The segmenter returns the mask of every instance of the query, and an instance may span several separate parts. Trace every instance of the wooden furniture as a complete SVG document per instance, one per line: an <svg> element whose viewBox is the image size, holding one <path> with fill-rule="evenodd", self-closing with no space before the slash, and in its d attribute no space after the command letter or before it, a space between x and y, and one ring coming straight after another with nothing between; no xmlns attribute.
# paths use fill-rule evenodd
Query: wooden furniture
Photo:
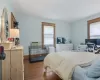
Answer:
<svg viewBox="0 0 100 80"><path fill-rule="evenodd" d="M0 44L0 45L4 46L5 49L11 49L11 47L15 44L12 42L3 42L1 43Z"/></svg>
<svg viewBox="0 0 100 80"><path fill-rule="evenodd" d="M2 62L2 80L24 80L24 69L23 56L23 47L16 47L16 48L5 50L6 55L6 59L3 61Z"/></svg>
<svg viewBox="0 0 100 80"><path fill-rule="evenodd" d="M6 59L3 61L2 62L2 80L10 80L10 50L5 50L6 55Z"/></svg>
<svg viewBox="0 0 100 80"><path fill-rule="evenodd" d="M57 52L62 51L69 51L73 50L73 44L56 44L56 50Z"/></svg>

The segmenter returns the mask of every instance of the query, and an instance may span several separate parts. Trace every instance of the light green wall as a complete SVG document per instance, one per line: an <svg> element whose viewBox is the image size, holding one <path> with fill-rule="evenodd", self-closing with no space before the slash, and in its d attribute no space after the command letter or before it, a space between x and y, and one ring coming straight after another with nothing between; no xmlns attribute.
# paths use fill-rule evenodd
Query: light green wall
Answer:
<svg viewBox="0 0 100 80"><path fill-rule="evenodd" d="M36 41L41 42L42 38L41 35L42 31L41 33L42 30L42 27L41 22L46 22L55 23L56 25L56 37L64 37L70 39L70 28L69 24L63 21L55 20L46 19L38 17L34 17L34 16L23 13L22 14L22 15L18 13L16 14L15 14L17 19L19 23L20 33L20 41L21 45L25 46L24 47L24 51L25 55L28 55L29 51L28 53L28 47L33 40L33 42Z"/></svg>
<svg viewBox="0 0 100 80"><path fill-rule="evenodd" d="M75 21L70 23L71 31L71 39L74 45L74 48L75 50L80 43L85 43L85 39L87 38L87 21L93 19L100 17L100 13L93 15L80 20Z"/></svg>
<svg viewBox="0 0 100 80"><path fill-rule="evenodd" d="M48 22L55 23L56 25L56 36L58 37L62 37L60 36L65 37L71 39L73 44L74 44L74 48L75 50L80 43L85 43L85 39L87 38L87 21L95 18L100 17L100 14L96 14L85 18L83 19L82 19L69 23L63 21L55 20L46 19L32 16L33 15L29 15L24 13L15 13L15 15L17 19L19 22L20 33L20 37L21 45L25 46L24 47L24 52L26 56L29 52L28 51L28 47L30 43L30 42L35 41L41 42L41 22Z"/></svg>

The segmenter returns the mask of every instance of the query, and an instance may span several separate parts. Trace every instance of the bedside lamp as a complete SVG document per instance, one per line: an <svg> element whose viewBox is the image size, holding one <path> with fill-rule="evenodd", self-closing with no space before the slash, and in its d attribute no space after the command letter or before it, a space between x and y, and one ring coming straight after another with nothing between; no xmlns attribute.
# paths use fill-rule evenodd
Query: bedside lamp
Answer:
<svg viewBox="0 0 100 80"><path fill-rule="evenodd" d="M10 29L10 38L14 38L14 41L15 45L18 45L19 41L19 29Z"/></svg>

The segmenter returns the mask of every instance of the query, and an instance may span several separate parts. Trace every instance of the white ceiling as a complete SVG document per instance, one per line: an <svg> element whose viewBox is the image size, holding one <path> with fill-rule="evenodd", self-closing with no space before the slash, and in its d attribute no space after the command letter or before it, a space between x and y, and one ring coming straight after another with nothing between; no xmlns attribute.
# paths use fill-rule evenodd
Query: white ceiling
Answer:
<svg viewBox="0 0 100 80"><path fill-rule="evenodd" d="M72 21L80 19L85 17L90 16L92 15L100 12L100 0L14 0L14 7L16 10L23 11L28 14L38 16L45 18L51 19L64 20L71 22Z"/></svg>

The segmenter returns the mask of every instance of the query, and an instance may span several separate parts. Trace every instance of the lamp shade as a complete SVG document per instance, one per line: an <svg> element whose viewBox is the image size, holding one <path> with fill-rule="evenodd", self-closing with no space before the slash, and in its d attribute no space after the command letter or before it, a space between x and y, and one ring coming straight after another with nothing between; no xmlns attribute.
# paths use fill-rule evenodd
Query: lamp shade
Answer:
<svg viewBox="0 0 100 80"><path fill-rule="evenodd" d="M19 38L19 29L10 29L10 38Z"/></svg>

